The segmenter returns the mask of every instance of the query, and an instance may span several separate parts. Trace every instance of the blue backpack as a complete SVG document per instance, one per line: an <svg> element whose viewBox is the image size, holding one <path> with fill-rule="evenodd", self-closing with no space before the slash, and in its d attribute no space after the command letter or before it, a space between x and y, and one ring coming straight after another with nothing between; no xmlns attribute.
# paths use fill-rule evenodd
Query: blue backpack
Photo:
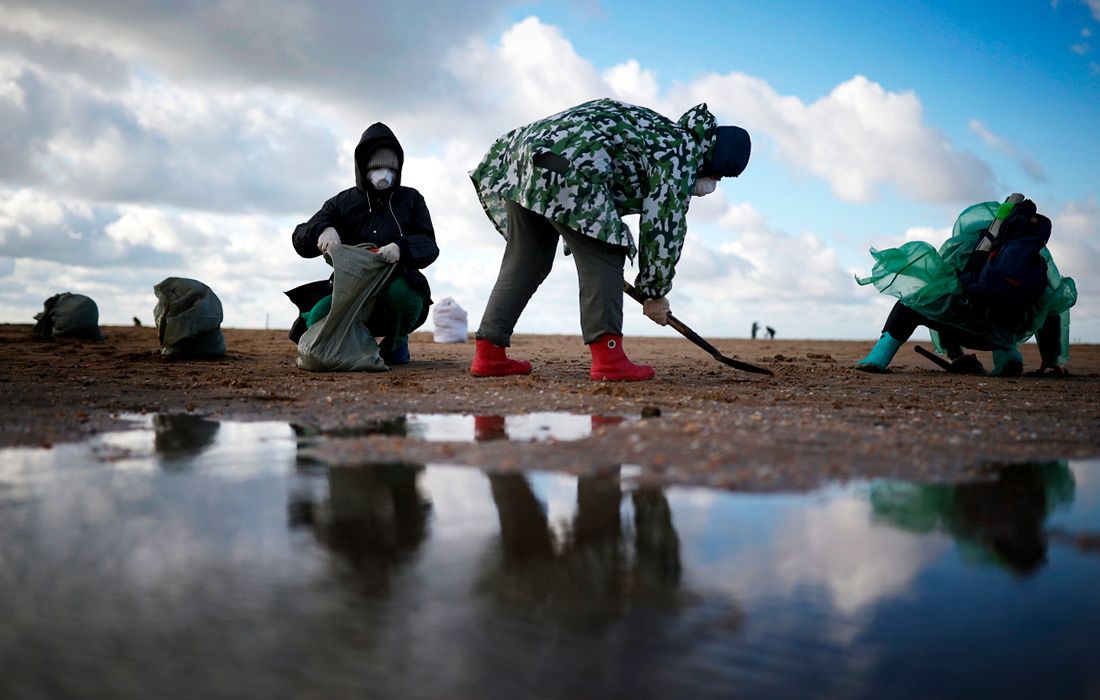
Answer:
<svg viewBox="0 0 1100 700"><path fill-rule="evenodd" d="M968 296L994 306L1018 308L1036 303L1048 287L1047 263L1041 252L1049 240L1051 233L1051 220L1038 212L1030 199L1017 203L1001 226L998 237L988 252L975 251L960 276L960 282Z"/></svg>

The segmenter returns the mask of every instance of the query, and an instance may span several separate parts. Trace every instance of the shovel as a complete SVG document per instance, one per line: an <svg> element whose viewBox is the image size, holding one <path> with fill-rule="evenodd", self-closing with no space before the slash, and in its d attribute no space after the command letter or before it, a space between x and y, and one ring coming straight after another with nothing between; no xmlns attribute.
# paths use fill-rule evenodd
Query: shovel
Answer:
<svg viewBox="0 0 1100 700"><path fill-rule="evenodd" d="M769 375L773 375L772 370L727 357L711 344L670 313L668 317L668 324L694 344L707 352L720 362L736 369L748 372ZM630 283L624 281L624 290L626 294L639 303L644 303L645 299Z"/></svg>

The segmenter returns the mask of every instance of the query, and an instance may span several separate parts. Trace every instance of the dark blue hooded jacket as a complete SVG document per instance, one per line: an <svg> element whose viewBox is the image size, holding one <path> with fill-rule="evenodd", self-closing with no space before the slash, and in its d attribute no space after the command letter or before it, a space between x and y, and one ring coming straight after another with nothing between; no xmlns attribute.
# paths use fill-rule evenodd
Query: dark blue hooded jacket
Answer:
<svg viewBox="0 0 1100 700"><path fill-rule="evenodd" d="M400 185L404 157L402 148L393 133L385 124L375 123L364 132L355 151L355 174L356 186L343 191L326 201L319 211L307 222L297 226L292 236L294 248L302 257L313 258L321 254L317 246L318 237L328 226L335 228L344 244L370 243L379 247L395 242L401 251L398 269L412 287L430 298L430 287L421 270L435 261L439 253L430 216L423 197L417 190ZM397 153L399 164L395 185L380 192L371 187L366 175L371 153L386 146Z"/></svg>

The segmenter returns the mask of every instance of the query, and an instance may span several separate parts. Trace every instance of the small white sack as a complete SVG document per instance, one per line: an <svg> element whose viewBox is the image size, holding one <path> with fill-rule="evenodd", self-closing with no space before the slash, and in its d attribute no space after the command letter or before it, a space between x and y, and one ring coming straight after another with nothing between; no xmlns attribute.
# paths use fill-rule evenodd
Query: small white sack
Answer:
<svg viewBox="0 0 1100 700"><path fill-rule="evenodd" d="M452 297L447 297L433 305L434 339L436 343L467 343L467 313Z"/></svg>

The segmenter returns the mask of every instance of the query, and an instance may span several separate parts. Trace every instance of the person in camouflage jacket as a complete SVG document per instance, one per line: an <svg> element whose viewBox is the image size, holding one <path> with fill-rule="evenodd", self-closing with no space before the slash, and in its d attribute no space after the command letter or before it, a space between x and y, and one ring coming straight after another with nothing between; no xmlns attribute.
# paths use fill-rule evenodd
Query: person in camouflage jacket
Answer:
<svg viewBox="0 0 1100 700"><path fill-rule="evenodd" d="M686 233L686 215L691 197L711 193L722 176L739 176L748 162L752 144L746 131L736 126L719 126L705 104L696 105L675 122L650 109L599 98L511 131L497 140L470 176L486 214L507 241L504 260L476 337L477 347L471 372L475 377L530 373L530 362L507 359L505 352L515 325L531 296L551 270L558 237L563 238L577 265L581 294L582 335L593 354L592 379L635 380L652 378L652 368L630 363L621 349L624 259L639 256L635 286L646 298L644 313L660 325L667 324L669 292ZM640 214L638 242L621 217L631 214Z"/></svg>

